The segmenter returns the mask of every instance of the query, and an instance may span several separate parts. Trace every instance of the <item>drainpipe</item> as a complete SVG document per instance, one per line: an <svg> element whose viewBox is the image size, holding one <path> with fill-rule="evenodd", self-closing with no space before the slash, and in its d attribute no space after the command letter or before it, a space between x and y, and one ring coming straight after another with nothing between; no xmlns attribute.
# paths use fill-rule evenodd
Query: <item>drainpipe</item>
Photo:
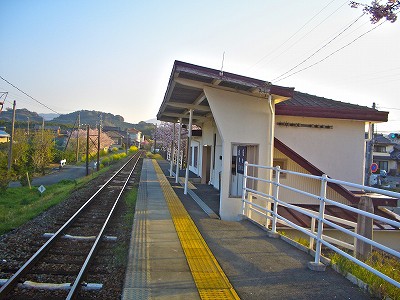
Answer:
<svg viewBox="0 0 400 300"><path fill-rule="evenodd" d="M269 127L269 140L268 145L270 152L267 158L267 166L273 166L273 162L274 142L274 136L275 116L275 111L273 106L273 102L271 94L269 94L268 97L268 104L270 111L271 115ZM271 219L267 218L266 223L266 227L268 228L271 223ZM272 178L272 170L270 170L268 175L268 179L271 180ZM268 190L268 194L271 194L272 190L271 184L269 184ZM272 203L268 202L267 207L267 209L271 210L271 204ZM270 215L270 213L267 214Z"/></svg>
<svg viewBox="0 0 400 300"><path fill-rule="evenodd" d="M268 96L268 101L269 107L271 114L271 119L269 128L269 141L268 145L270 148L270 154L268 157L267 166L272 166L273 162L273 154L274 138L274 134L275 116L275 112L273 106L271 93Z"/></svg>
<svg viewBox="0 0 400 300"><path fill-rule="evenodd" d="M193 113L193 109L190 109L189 112L190 113L189 118L189 126L188 139L187 154L188 152L187 158L187 162L185 180L184 192L185 196L187 194L188 186L189 171L189 167L191 163L191 154L190 150L192 137L192 125Z"/></svg>
<svg viewBox="0 0 400 300"><path fill-rule="evenodd" d="M180 158L181 140L182 122L182 118L179 119L179 124L178 141L177 157L176 170L176 183L179 183L179 172Z"/></svg>

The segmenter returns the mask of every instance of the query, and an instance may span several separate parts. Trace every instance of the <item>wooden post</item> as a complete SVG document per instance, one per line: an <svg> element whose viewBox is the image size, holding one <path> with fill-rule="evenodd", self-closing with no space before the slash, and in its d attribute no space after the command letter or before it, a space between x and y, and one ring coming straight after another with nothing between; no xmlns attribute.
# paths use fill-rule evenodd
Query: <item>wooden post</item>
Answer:
<svg viewBox="0 0 400 300"><path fill-rule="evenodd" d="M373 236L373 219L359 214L357 222L357 233L371 240ZM365 260L367 259L372 251L372 245L364 242L358 239L356 243L356 256L358 259ZM370 213L374 213L374 209L372 199L367 196L362 196L358 205L359 209Z"/></svg>
<svg viewBox="0 0 400 300"><path fill-rule="evenodd" d="M89 128L90 128L88 124L87 126L87 130L86 147L86 176L90 175L89 174L89 152L90 154L89 147Z"/></svg>
<svg viewBox="0 0 400 300"><path fill-rule="evenodd" d="M100 169L100 146L101 130L101 124L99 124L98 127L98 138L97 143L98 141L97 146L97 159L96 170L99 171Z"/></svg>
<svg viewBox="0 0 400 300"><path fill-rule="evenodd" d="M12 122L11 135L9 147L8 158L8 171L12 170L11 169L12 163L12 152L14 137L15 120L16 106L16 102L14 99L13 104L13 113Z"/></svg>

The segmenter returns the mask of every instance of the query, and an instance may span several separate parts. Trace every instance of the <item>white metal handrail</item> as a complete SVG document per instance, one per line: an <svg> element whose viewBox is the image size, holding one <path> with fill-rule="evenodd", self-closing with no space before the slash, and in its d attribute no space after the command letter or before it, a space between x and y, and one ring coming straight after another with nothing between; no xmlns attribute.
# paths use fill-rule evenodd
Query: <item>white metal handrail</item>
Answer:
<svg viewBox="0 0 400 300"><path fill-rule="evenodd" d="M328 183L351 187L399 199L400 193L380 189L334 179L330 178L325 175L319 176L286 170L282 170L279 166L275 167L262 166L245 162L242 198L242 214L245 215L246 208L264 215L268 220L272 220L272 232L276 234L276 224L279 222L287 225L305 234L310 237L310 246L312 249L314 241L316 242L315 264L320 264L321 254L321 246L324 245L385 280L397 287L400 288L400 283L396 281L333 245L332 243L351 249L356 247L323 234L325 224L354 238L355 241L359 240L371 245L388 253L396 257L400 258L400 252L374 241L357 233L357 223L331 216L325 214L325 204L333 205L352 212L390 225L396 228L400 228L400 222L388 219L342 203L329 199L326 195ZM316 180L321 181L320 196L280 183L280 173L289 174ZM281 188L318 200L320 204L319 211L314 211L282 201L279 197L279 190ZM300 226L278 214L278 205L284 206L311 218L311 229ZM267 178L261 178L248 175L248 166L268 170L276 172L274 180L270 180ZM253 189L247 187L247 179L268 183L272 186L272 193L270 194ZM267 208L252 202L253 195L257 195L264 200L274 204L273 210ZM354 228L354 232L337 224L337 223L346 225ZM318 220L318 230L315 232L315 220ZM249 201L246 197L250 197Z"/></svg>

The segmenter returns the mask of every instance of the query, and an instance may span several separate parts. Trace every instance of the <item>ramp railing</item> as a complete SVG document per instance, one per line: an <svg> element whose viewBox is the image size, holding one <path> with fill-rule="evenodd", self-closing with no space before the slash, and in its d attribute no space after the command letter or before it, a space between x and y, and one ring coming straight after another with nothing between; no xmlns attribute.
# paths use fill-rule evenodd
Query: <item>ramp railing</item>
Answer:
<svg viewBox="0 0 400 300"><path fill-rule="evenodd" d="M252 213L256 213L266 219L266 226L271 228L271 233L277 233L277 224L279 223L299 231L308 236L310 240L310 249L313 249L315 244L315 260L309 264L321 265L321 249L322 245L336 252L397 287L400 288L400 283L346 252L343 248L355 251L357 242L362 242L396 257L400 259L400 252L375 241L356 232L358 223L330 215L326 213L326 205L330 205L388 225L393 228L400 229L400 222L390 219L338 202L327 197L327 189L328 183L332 183L386 196L400 199L400 193L390 191L343 181L330 178L326 175L318 176L281 169L279 166L275 167L270 167L253 164L245 162L242 199L242 214L250 219L257 220ZM284 174L316 180L320 182L319 194L312 193L287 185L281 183L281 175ZM316 199L319 204L319 208L318 212L313 210L307 209L295 204L291 204L283 201L278 197L282 189L290 191L298 195L312 199ZM278 213L278 206L282 206L301 214L311 218L310 227L308 228L299 225ZM324 234L324 225L327 225L336 230L353 238L353 244ZM251 176L248 175L248 167L269 170L271 179ZM270 192L261 191L256 188L247 187L249 179L253 182L261 182L269 185ZM255 175L259 172L251 172ZM255 197L258 203L255 203Z"/></svg>

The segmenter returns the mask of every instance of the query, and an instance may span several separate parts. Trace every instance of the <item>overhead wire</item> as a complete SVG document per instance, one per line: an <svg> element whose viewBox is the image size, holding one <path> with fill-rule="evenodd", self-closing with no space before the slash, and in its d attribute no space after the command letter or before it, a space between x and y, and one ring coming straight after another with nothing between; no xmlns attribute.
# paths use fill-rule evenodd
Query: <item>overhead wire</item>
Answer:
<svg viewBox="0 0 400 300"><path fill-rule="evenodd" d="M347 3L350 1L346 0L345 2L334 11L326 17L319 23L316 25L310 30L302 36L287 48L283 51L277 56L274 58L276 59L283 55L283 54L287 52L292 48L306 37L316 29L320 26L328 19L338 11Z"/></svg>
<svg viewBox="0 0 400 300"><path fill-rule="evenodd" d="M295 36L307 25L314 19L331 4L337 0L332 0L326 5L317 13L312 17L305 23L294 33L282 43L277 47L264 56L251 66L248 68L250 69L257 65L265 59L274 53L289 41ZM345 1L348 2L348 0Z"/></svg>
<svg viewBox="0 0 400 300"><path fill-rule="evenodd" d="M296 65L287 71L273 79L272 82L276 81L280 81L279 78L289 73L303 64L313 57L322 50L330 44L339 37L350 28L359 20L366 14L364 13L357 18L338 34L332 38L326 43L306 58Z"/></svg>
<svg viewBox="0 0 400 300"><path fill-rule="evenodd" d="M1 79L19 91L36 102L40 104L45 107L51 111L58 114L61 114L51 108L45 104L36 99L22 90L16 86L0 75L0 79Z"/></svg>
<svg viewBox="0 0 400 300"><path fill-rule="evenodd" d="M342 50L355 42L362 37L376 29L380 26L386 22L386 20L381 23L377 25L371 29L365 32L350 42L339 48L323 58L316 62L304 68L290 74L284 77L280 76L277 77L280 78L279 79L272 82L278 82L288 78L292 76L308 69L324 61L338 52ZM281 78L278 77L283 77Z"/></svg>

